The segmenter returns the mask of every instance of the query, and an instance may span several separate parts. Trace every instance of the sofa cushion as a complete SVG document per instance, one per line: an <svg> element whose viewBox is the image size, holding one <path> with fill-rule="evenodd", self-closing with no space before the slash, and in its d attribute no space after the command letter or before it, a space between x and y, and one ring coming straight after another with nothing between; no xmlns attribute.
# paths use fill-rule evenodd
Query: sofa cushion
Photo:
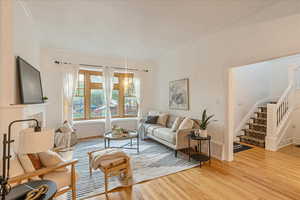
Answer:
<svg viewBox="0 0 300 200"><path fill-rule="evenodd" d="M157 124L162 125L162 126L166 127L168 118L169 115L166 113L162 113L164 114L160 114L157 121Z"/></svg>
<svg viewBox="0 0 300 200"><path fill-rule="evenodd" d="M170 130L172 129L169 128L161 128L154 130L154 134L152 134L156 137L166 141L172 144L176 144L176 133Z"/></svg>
<svg viewBox="0 0 300 200"><path fill-rule="evenodd" d="M58 189L60 189L67 186L71 185L71 169L66 170L68 171L59 172L57 171L46 174L43 177L44 180L51 180L55 182L57 186ZM76 179L78 177L77 173L76 175Z"/></svg>
<svg viewBox="0 0 300 200"><path fill-rule="evenodd" d="M188 129L192 129L194 125L194 121L191 119L187 117L181 122L181 123L178 129L179 130Z"/></svg>
<svg viewBox="0 0 300 200"><path fill-rule="evenodd" d="M145 124L145 130L147 134L153 135L154 130L159 129L157 128L162 128L162 126L161 125L153 124L149 125L151 124L147 124L146 126Z"/></svg>
<svg viewBox="0 0 300 200"><path fill-rule="evenodd" d="M166 126L167 128L171 128L173 124L177 117L178 116L174 115L170 114L168 118Z"/></svg>
<svg viewBox="0 0 300 200"><path fill-rule="evenodd" d="M176 119L173 123L172 128L171 126L171 131L176 132L180 125L183 119L182 117L176 117Z"/></svg>

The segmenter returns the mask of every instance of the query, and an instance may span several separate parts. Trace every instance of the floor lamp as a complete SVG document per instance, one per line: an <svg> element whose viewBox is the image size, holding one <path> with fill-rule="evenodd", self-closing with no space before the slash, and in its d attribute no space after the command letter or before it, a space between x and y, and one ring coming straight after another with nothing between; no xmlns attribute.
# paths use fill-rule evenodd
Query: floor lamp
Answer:
<svg viewBox="0 0 300 200"><path fill-rule="evenodd" d="M21 120L16 120L11 122L8 127L8 134L3 134L3 143L2 172L2 176L0 176L0 195L2 200L5 200L5 196L10 192L11 188L9 184L8 185L9 175L11 154L11 144L15 141L11 137L11 132L12 126L16 123L26 122L33 121L35 122L35 126L32 131L32 129L27 129L27 131L22 131L20 138L18 151L24 153L36 153L46 151L53 147L54 140L54 136L53 131L43 129L43 131L39 125L39 122L35 119L25 119ZM42 146L38 144L42 142Z"/></svg>

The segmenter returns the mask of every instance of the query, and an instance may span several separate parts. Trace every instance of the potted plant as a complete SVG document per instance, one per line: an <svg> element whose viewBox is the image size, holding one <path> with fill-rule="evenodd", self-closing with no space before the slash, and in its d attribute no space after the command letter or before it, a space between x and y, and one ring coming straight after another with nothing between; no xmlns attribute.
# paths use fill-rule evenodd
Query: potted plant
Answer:
<svg viewBox="0 0 300 200"><path fill-rule="evenodd" d="M209 124L213 121L217 121L218 120L213 120L211 119L215 116L213 115L207 116L207 112L205 108L202 114L202 118L200 124L199 123L200 128L199 132L199 136L203 137L207 137L207 128Z"/></svg>

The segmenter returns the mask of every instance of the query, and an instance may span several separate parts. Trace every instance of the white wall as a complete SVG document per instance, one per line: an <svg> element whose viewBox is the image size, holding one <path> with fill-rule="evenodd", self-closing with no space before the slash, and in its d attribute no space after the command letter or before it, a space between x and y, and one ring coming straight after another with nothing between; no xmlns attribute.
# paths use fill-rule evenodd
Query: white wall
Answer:
<svg viewBox="0 0 300 200"><path fill-rule="evenodd" d="M43 49L41 55L42 76L44 91L45 96L49 97L47 108L47 127L51 127L56 128L60 126L62 122L62 101L63 103L62 94L62 75L60 69L64 66L62 65L53 64L55 60L61 60L74 63L82 63L99 65L108 66L124 66L125 58L113 58L101 56L87 54L79 52L72 52L67 50L51 49ZM153 90L152 83L152 78L153 72L148 72L141 75L143 91L142 92L143 99L142 104L143 111L147 111L151 108L153 104L151 99ZM81 123L75 125L80 133L80 137L86 137L95 136L103 133L104 128L103 123L94 121L95 122ZM154 64L150 63L136 62L137 61L128 60L128 65L143 68L150 68L154 70ZM129 124L132 122L128 122ZM89 126L88 128L87 123Z"/></svg>
<svg viewBox="0 0 300 200"><path fill-rule="evenodd" d="M225 159L232 160L232 150L229 141L229 135L234 135L228 131L228 109L227 105L228 101L228 69L232 67L240 66L300 52L300 42L299 37L300 31L299 27L300 23L300 15L295 15L275 20L241 27L226 31L222 31L204 38L201 38L197 41L192 41L184 46L176 49L159 59L155 79L157 89L155 93L156 101L156 107L162 110L168 110L168 85L169 81L183 78L190 78L190 89L191 107L190 111L184 111L176 112L185 115L199 115L204 108L207 108L209 113L215 114L218 121L210 126L209 130L214 140L227 145L224 151Z"/></svg>
<svg viewBox="0 0 300 200"><path fill-rule="evenodd" d="M263 63L261 64L257 64L241 67L235 68L233 72L234 74L233 79L234 77L235 93L235 103L234 107L235 115L234 113L235 119L234 124L236 129L240 124L242 120L248 113L253 106L259 101L263 99L269 98L270 94L270 83L273 76L274 75L270 76L272 70Z"/></svg>
<svg viewBox="0 0 300 200"><path fill-rule="evenodd" d="M27 11L23 5L22 1L14 1L13 29L13 42L14 56L20 56L32 65L39 70L41 70L40 63L40 51L39 34L31 15ZM15 91L13 103L21 103L19 98L17 80L15 75L14 85L13 87ZM15 74L16 76L16 71Z"/></svg>
<svg viewBox="0 0 300 200"><path fill-rule="evenodd" d="M11 121L19 119L24 119L23 111L23 107L19 106L11 106L9 105L19 103L17 82L17 78L15 62L15 56L21 56L39 69L39 46L38 33L31 17L27 14L20 1L12 0L14 1L0 1L0 41L0 59L1 63L0 70L0 99L1 97L0 106L0 135L7 132L8 125ZM18 142L18 133L21 127L20 125L13 125L12 138L15 139L15 146Z"/></svg>

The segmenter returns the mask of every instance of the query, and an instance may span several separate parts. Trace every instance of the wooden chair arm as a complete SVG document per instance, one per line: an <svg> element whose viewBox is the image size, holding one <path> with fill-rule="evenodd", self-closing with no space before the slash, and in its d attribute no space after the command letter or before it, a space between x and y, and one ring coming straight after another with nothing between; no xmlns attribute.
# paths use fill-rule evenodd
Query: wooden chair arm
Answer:
<svg viewBox="0 0 300 200"><path fill-rule="evenodd" d="M105 148L101 148L103 149L100 149L88 152L87 153L89 156L94 153L97 152L105 150Z"/></svg>
<svg viewBox="0 0 300 200"><path fill-rule="evenodd" d="M9 184L21 182L23 180L29 179L33 177L47 174L61 168L62 168L72 165L70 166L74 166L78 161L77 159L73 159L75 160L67 161L65 162L55 166L51 167L43 168L36 171L27 173L14 177L10 178L8 181Z"/></svg>

